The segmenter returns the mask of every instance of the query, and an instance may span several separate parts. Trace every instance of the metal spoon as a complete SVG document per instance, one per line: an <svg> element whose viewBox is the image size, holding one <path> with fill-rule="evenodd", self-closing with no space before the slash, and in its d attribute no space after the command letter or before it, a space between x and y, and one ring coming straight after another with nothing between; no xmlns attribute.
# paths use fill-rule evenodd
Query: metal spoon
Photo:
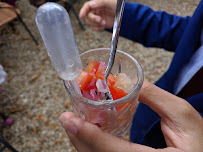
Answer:
<svg viewBox="0 0 203 152"><path fill-rule="evenodd" d="M110 73L111 70L113 65L116 53L117 46L119 35L120 27L123 14L123 12L125 4L125 0L117 0L116 14L115 15L114 23L112 36L111 47L110 53L109 60L105 73L105 78L104 80L107 85L107 78ZM107 95L108 100L112 100L113 99L108 87L108 84L107 86L108 90Z"/></svg>

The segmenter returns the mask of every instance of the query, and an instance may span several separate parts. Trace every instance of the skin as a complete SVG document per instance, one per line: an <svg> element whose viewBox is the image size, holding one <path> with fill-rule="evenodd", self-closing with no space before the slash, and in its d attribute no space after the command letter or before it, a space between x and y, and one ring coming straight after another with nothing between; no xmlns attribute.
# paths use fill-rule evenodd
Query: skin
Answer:
<svg viewBox="0 0 203 152"><path fill-rule="evenodd" d="M71 112L66 112L62 114L59 119L62 125L69 137L71 141L78 151L79 152L138 152L202 152L203 148L203 119L199 113L186 101L167 92L148 82L144 82L143 86L140 92L139 101L144 103L151 107L161 118L161 128L165 138L167 146L167 148L161 149L155 149L142 145L131 143L107 133L102 131L101 129L96 126L77 117Z"/></svg>
<svg viewBox="0 0 203 152"><path fill-rule="evenodd" d="M91 0L93 1L89 1L84 4L80 11L79 16L81 19L85 19L87 24L89 25L91 29L97 31L101 31L107 28L108 29L113 27L114 19L115 15L116 5L117 1L113 0Z"/></svg>

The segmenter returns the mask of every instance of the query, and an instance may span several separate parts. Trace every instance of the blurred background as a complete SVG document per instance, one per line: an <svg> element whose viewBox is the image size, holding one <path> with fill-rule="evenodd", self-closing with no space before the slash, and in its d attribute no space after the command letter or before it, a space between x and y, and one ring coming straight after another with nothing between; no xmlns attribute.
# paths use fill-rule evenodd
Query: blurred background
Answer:
<svg viewBox="0 0 203 152"><path fill-rule="evenodd" d="M58 118L63 111L72 111L70 101L61 79L56 74L47 53L35 23L36 7L30 4L29 0L16 0L16 6L20 11L23 20L39 43L38 47L25 29L25 28L19 20L15 20L8 24L0 26L0 63L7 74L6 80L1 84L0 105L0 113L14 120L14 124L5 127L1 126L0 131L0 135L4 137L11 145L21 152L74 152L75 148L71 144L65 132L59 123ZM126 52L132 55L141 65L144 71L145 79L151 82L155 82L167 69L174 54L161 49L151 48L146 48L139 44L120 37L118 44L118 49ZM82 30L76 17L70 8L69 13L78 49L80 53L90 49L104 47L109 48L111 41L111 33L105 32L95 32L88 28L88 27L82 19L82 23L86 30ZM132 2L137 2L151 7L155 10L163 10L169 13L184 16L192 15L200 0L126 0ZM85 0L72 1L77 14L85 1ZM64 6L64 2L59 0L58 3ZM0 118L0 124L4 121Z"/></svg>

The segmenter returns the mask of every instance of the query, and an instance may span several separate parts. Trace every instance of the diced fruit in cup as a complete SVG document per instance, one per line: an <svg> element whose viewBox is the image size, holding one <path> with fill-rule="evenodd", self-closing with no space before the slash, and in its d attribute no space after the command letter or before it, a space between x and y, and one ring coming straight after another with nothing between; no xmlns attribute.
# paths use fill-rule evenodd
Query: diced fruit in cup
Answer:
<svg viewBox="0 0 203 152"><path fill-rule="evenodd" d="M114 86L115 82L116 84L117 78L115 77L111 74L110 73L107 79L108 84L112 86Z"/></svg>
<svg viewBox="0 0 203 152"><path fill-rule="evenodd" d="M124 73L118 73L116 79L117 77L117 81L115 82L115 86L121 89L127 93L129 93L133 90L134 86L134 85L131 79Z"/></svg>
<svg viewBox="0 0 203 152"><path fill-rule="evenodd" d="M104 77L105 71L107 66L106 66L105 62L101 61L100 62L92 60L90 60L89 63L84 71L80 74L76 80L81 91L83 97L92 100L99 101L108 100L106 94L109 88L114 101L121 98L125 96L132 91L134 87L134 83L131 80L127 75L123 73L119 73L114 76L113 74L109 74L108 79L107 77L107 82L108 88L106 84L104 81ZM118 105L114 107L106 107L96 108L85 104L81 104L80 106L85 116L85 119L91 123L96 125L102 129L106 130L109 126L112 128L116 128L119 124L120 123L126 123L128 119L129 119L133 116L126 113L123 117L119 114L122 113L125 108L126 110L130 106L131 100L129 100L122 104ZM116 120L116 123L108 123L111 122L115 122Z"/></svg>
<svg viewBox="0 0 203 152"><path fill-rule="evenodd" d="M104 77L105 71L107 66L106 66L105 62L101 61L100 62L92 60L90 60L88 65L86 69L78 76L77 81L78 84L84 97L89 99L98 101L99 100L106 100L105 93L108 91L105 83L104 82ZM115 76L114 76L111 74L110 73L107 79L107 84L114 100L121 98L127 95L127 94L131 92L134 86L131 80L127 75L123 73L120 73ZM117 110L121 109L125 104L118 106Z"/></svg>
<svg viewBox="0 0 203 152"><path fill-rule="evenodd" d="M95 74L97 71L99 67L100 64L101 63L93 60L90 60L88 65L86 69L85 70L86 72L90 72Z"/></svg>
<svg viewBox="0 0 203 152"><path fill-rule="evenodd" d="M121 89L115 86L108 85L109 89L114 100L121 98L127 95L127 93Z"/></svg>
<svg viewBox="0 0 203 152"><path fill-rule="evenodd" d="M84 71L77 77L77 82L81 90L84 90L88 85L94 77L91 73L88 73Z"/></svg>

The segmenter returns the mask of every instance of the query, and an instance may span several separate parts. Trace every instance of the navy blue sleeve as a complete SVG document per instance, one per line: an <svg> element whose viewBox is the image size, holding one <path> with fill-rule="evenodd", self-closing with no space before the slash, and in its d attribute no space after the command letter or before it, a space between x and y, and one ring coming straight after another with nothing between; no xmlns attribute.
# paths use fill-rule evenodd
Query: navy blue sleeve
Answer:
<svg viewBox="0 0 203 152"><path fill-rule="evenodd" d="M121 25L120 34L121 36L136 42L138 42L142 44L147 47L156 47L163 48L169 51L173 51L175 50L180 39L189 21L190 17L183 17L167 14L166 12L160 11L155 12L149 7L145 6L135 3L130 3L126 2L122 21Z"/></svg>

